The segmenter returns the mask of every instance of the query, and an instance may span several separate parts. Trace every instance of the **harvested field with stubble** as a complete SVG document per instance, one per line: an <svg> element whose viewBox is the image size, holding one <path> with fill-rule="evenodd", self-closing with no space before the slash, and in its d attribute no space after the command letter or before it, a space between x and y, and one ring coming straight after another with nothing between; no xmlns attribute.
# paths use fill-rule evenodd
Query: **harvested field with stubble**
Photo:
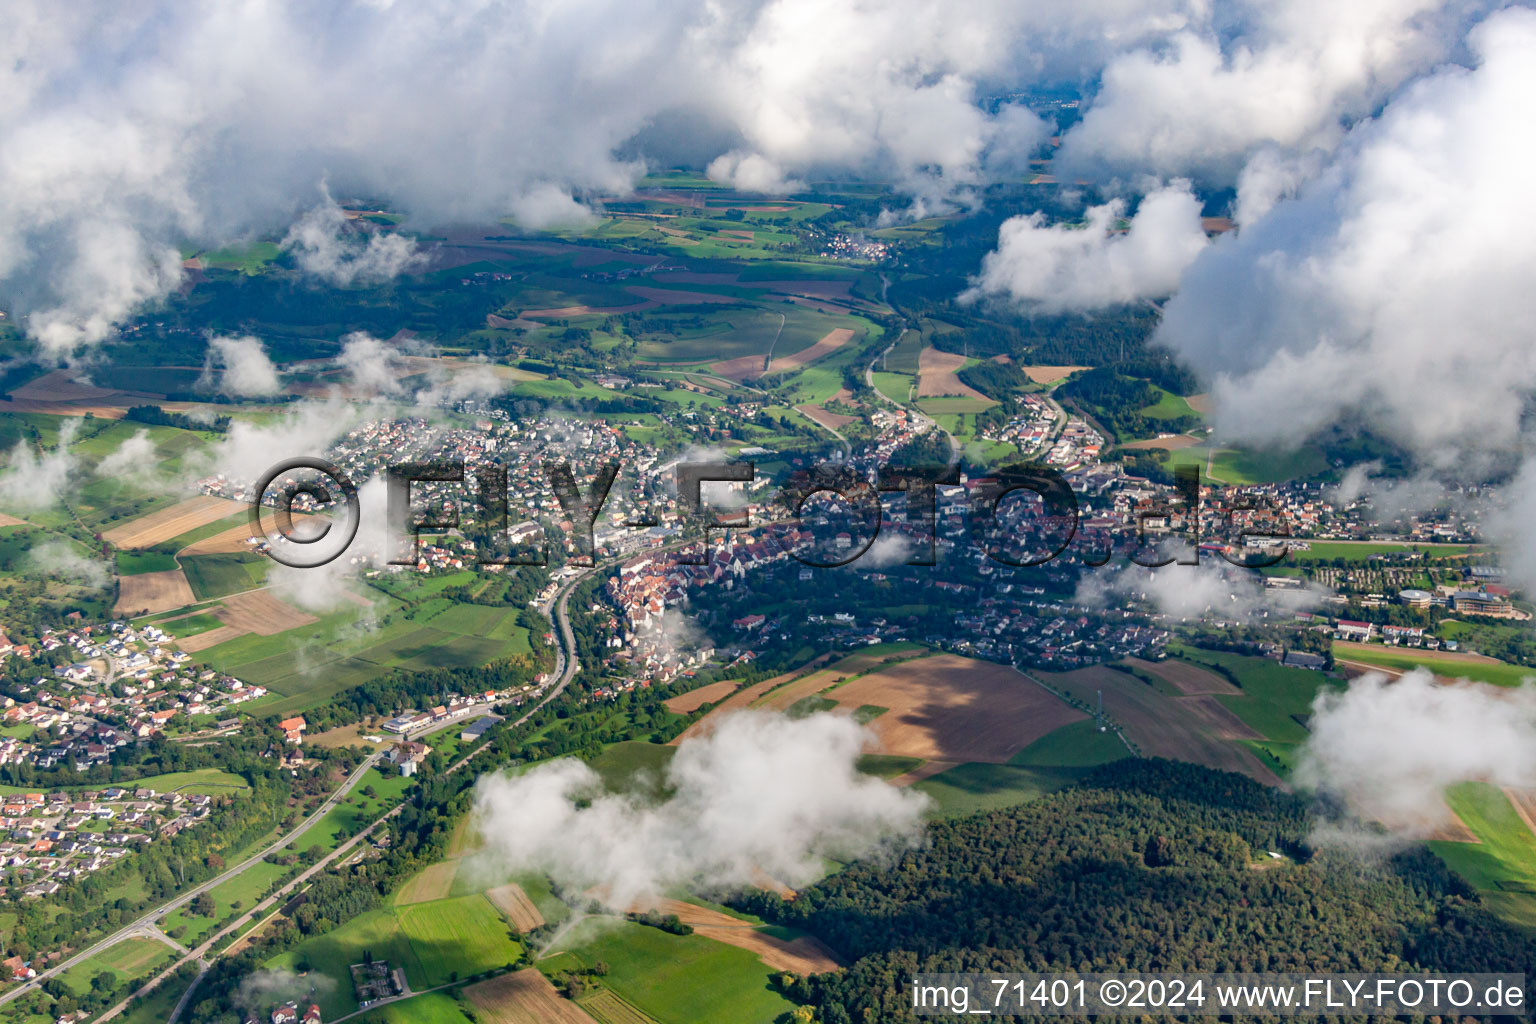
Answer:
<svg viewBox="0 0 1536 1024"><path fill-rule="evenodd" d="M674 914L682 922L693 927L696 935L751 951L767 966L776 970L785 970L805 975L835 971L845 966L831 949L812 937L806 936L785 940L758 930L751 924L718 911L677 900L663 900L658 908L663 915Z"/></svg>
<svg viewBox="0 0 1536 1024"><path fill-rule="evenodd" d="M943 760L1004 763L1029 744L1062 726L1087 717L1010 667L945 653L877 669L826 694L850 713L867 704L890 709L870 724L878 739L878 753Z"/></svg>
<svg viewBox="0 0 1536 1024"><path fill-rule="evenodd" d="M655 1020L637 1009L609 989L600 989L595 993L582 999L580 1006L596 1018L599 1024L659 1024Z"/></svg>
<svg viewBox="0 0 1536 1024"><path fill-rule="evenodd" d="M266 636L273 635L318 621L316 617L281 601L269 591L261 590L235 594L225 599L222 607L214 613L228 625L244 632L251 632Z"/></svg>
<svg viewBox="0 0 1536 1024"><path fill-rule="evenodd" d="M1127 658L1124 663L1163 679L1185 695L1213 694L1238 695L1243 692L1227 680L1213 672L1175 659L1153 662L1137 658Z"/></svg>
<svg viewBox="0 0 1536 1024"><path fill-rule="evenodd" d="M939 654L882 664L853 656L830 667L802 675L777 677L740 691L684 733L680 739L709 730L717 717L748 707L782 712L800 701L820 695L851 715L866 704L889 709L869 724L877 739L873 753L942 761L1004 763L1030 743L1061 726L1088 717L1010 667L948 654Z"/></svg>
<svg viewBox="0 0 1536 1024"><path fill-rule="evenodd" d="M119 595L113 613L119 615L165 612L190 605L195 599L191 588L182 570L176 569L158 572L142 573L119 578Z"/></svg>
<svg viewBox="0 0 1536 1024"><path fill-rule="evenodd" d="M773 359L768 368L768 373L777 373L793 371L827 356L841 347L854 337L854 330L840 327L829 332L811 346L793 354Z"/></svg>
<svg viewBox="0 0 1536 1024"><path fill-rule="evenodd" d="M184 651L190 654L199 652L246 634L245 630L226 625L186 637L177 639L177 645Z"/></svg>
<svg viewBox="0 0 1536 1024"><path fill-rule="evenodd" d="M221 498L201 495L118 525L102 534L103 538L118 548L131 549L151 547L208 524L249 509L246 503Z"/></svg>
<svg viewBox="0 0 1536 1024"><path fill-rule="evenodd" d="M956 373L967 362L966 357L961 354L945 352L928 346L919 354L918 398L954 396L970 398L993 404L987 396L962 382Z"/></svg>
<svg viewBox="0 0 1536 1024"><path fill-rule="evenodd" d="M1082 366L1035 365L1020 367L1033 383L1050 384L1087 368Z"/></svg>
<svg viewBox="0 0 1536 1024"><path fill-rule="evenodd" d="M395 899L397 905L408 905L448 898L459 867L459 860L447 860L430 865L414 876L402 887Z"/></svg>
<svg viewBox="0 0 1536 1024"><path fill-rule="evenodd" d="M484 894L498 910L505 915L519 933L524 934L544 924L546 919L518 883L509 883L489 890Z"/></svg>
<svg viewBox="0 0 1536 1024"><path fill-rule="evenodd" d="M708 732L712 726L708 724L718 716L748 708L760 697L820 664L830 660L831 654L821 656L799 669L767 679L738 690L727 698L707 716L691 726L668 744L674 746L686 739Z"/></svg>
<svg viewBox="0 0 1536 1024"><path fill-rule="evenodd" d="M706 704L720 701L733 694L740 684L740 680L721 680L666 700L664 703L668 710L678 714L690 714Z"/></svg>
<svg viewBox="0 0 1536 1024"><path fill-rule="evenodd" d="M480 1011L479 1019L490 1024L597 1024L595 1019L573 1002L562 997L547 978L536 968L528 968L510 974L506 974L466 987L462 995Z"/></svg>
<svg viewBox="0 0 1536 1024"><path fill-rule="evenodd" d="M1102 665L1062 673L1036 672L1046 684L1091 707L1102 689L1105 713L1145 755L1193 762L1224 770L1240 772L1267 785L1283 785L1280 779L1237 740L1262 738L1210 695L1172 697L1128 674Z"/></svg>

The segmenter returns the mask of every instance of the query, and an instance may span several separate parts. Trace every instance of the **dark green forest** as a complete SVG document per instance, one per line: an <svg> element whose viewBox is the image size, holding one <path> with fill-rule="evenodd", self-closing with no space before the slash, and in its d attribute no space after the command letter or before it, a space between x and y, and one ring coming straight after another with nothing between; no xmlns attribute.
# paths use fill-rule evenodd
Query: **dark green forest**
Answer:
<svg viewBox="0 0 1536 1024"><path fill-rule="evenodd" d="M1488 915L1468 888L1420 845L1371 862L1334 850L1313 851L1305 841L1312 823L1303 800L1233 774L1176 762L1128 759L1098 770L1076 787L1019 807L933 825L927 845L888 864L858 863L800 894L792 903L757 892L737 904L777 922L811 931L854 961L849 970L792 982L790 995L815 1004L823 1024L916 1021L904 1002L913 972L1010 971L1190 972L1257 971L1536 971L1536 943Z"/></svg>

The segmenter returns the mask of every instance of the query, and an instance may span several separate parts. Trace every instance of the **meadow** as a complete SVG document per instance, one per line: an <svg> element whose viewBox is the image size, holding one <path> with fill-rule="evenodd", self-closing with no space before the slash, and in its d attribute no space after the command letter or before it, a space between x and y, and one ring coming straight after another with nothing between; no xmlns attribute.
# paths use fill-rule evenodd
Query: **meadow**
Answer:
<svg viewBox="0 0 1536 1024"><path fill-rule="evenodd" d="M560 948L573 954L586 966L603 960L610 972L599 981L641 1011L668 1024L772 1024L782 1014L792 1012L795 1006L771 987L771 970L749 951L695 935L679 936L630 922L605 922L578 926L560 944ZM541 961L541 970L550 962Z"/></svg>
<svg viewBox="0 0 1536 1024"><path fill-rule="evenodd" d="M1433 840L1430 848L1476 889L1496 915L1536 932L1536 837L1502 790L1485 783L1471 782L1452 787L1446 794L1447 804L1478 840L1478 844Z"/></svg>
<svg viewBox="0 0 1536 1024"><path fill-rule="evenodd" d="M1452 679L1464 678L1497 686L1511 687L1518 686L1528 677L1536 676L1536 668L1452 653L1389 647L1383 645L1335 642L1334 657L1400 672L1423 667L1439 676Z"/></svg>

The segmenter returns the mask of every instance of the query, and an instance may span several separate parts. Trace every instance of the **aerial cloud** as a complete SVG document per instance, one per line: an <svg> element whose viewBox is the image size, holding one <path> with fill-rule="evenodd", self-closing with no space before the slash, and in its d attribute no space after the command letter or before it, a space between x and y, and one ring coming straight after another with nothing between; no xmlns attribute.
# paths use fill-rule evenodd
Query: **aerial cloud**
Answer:
<svg viewBox="0 0 1536 1024"><path fill-rule="evenodd" d="M681 887L716 895L755 884L767 877L794 888L809 884L823 875L825 859L848 860L907 845L919 837L925 797L858 773L855 764L870 735L849 717L817 713L801 720L750 712L726 718L712 734L682 742L663 779L671 795L661 798L605 792L595 771L576 759L560 759L515 776L486 776L478 784L475 813L486 842L485 861L504 874L540 869L566 888L595 895L613 909L622 909Z"/></svg>
<svg viewBox="0 0 1536 1024"><path fill-rule="evenodd" d="M981 272L967 296L1005 295L1040 311L1082 310L1166 296L1177 288L1181 273L1208 245L1201 221L1201 205L1187 181L1179 181L1146 194L1126 230L1116 227L1127 211L1123 199L1088 208L1085 225L1047 225L1044 213L1012 218L1001 225L997 250L985 257Z"/></svg>
<svg viewBox="0 0 1536 1024"><path fill-rule="evenodd" d="M381 283L422 265L425 259L412 238L392 232L367 232L349 224L345 213L327 192L323 202L306 213L293 224L281 243L283 249L291 253L302 271L338 287Z"/></svg>
<svg viewBox="0 0 1536 1024"><path fill-rule="evenodd" d="M1327 594L1321 587L1309 586L1287 589L1265 588L1263 578L1254 570L1233 566L1218 557L1203 555L1197 564L1171 563L1153 568L1130 562L1085 573L1081 581L1074 601L1092 607L1122 607L1127 599L1146 602L1162 614L1180 620L1199 619L1244 622L1274 614L1287 616L1314 608ZM1158 557L1173 557L1172 547Z"/></svg>
<svg viewBox="0 0 1536 1024"><path fill-rule="evenodd" d="M278 371L268 356L264 344L255 336L210 336L200 384L230 397L269 397L283 390Z"/></svg>
<svg viewBox="0 0 1536 1024"><path fill-rule="evenodd" d="M111 576L108 564L104 561L81 555L70 542L60 539L53 539L35 545L27 552L26 571L31 573L99 589L107 584Z"/></svg>
<svg viewBox="0 0 1536 1024"><path fill-rule="evenodd" d="M1342 692L1324 690L1315 701L1308 739L1299 752L1294 777L1298 784L1341 800L1352 813L1406 835L1422 837L1452 820L1443 798L1447 786L1468 780L1518 788L1536 787L1536 683L1528 681L1521 688L1503 689L1466 681L1440 686L1426 669L1414 669L1394 682L1381 673L1369 673L1355 680Z"/></svg>
<svg viewBox="0 0 1536 1024"><path fill-rule="evenodd" d="M323 9L291 1L252 5L51 5L23 0L0 47L0 127L9 143L0 168L0 282L47 355L64 358L105 337L132 312L169 294L183 280L181 249L277 235L302 271L339 286L383 280L414 267L421 254L407 235L350 222L329 195L378 197L406 215L408 228L512 218L530 229L591 219L602 195L623 194L650 168L689 160L737 186L779 191L818 177L864 175L894 183L916 212L977 201L987 183L1023 172L1056 128L1017 98L1035 87L1102 81L1081 122L1066 132L1061 152L1077 173L1195 175L1231 183L1247 156L1264 147L1327 150L1399 88L1454 53L1463 23L1498 0L1366 0L1356 3L1171 0L1048 0L1040 3L916 0L869 4L782 0L630 2L554 8L516 0L483 4L470 19L448 0L408 4L348 3ZM314 209L302 200L321 182L331 190Z"/></svg>
<svg viewBox="0 0 1536 1024"><path fill-rule="evenodd" d="M21 511L35 511L52 506L64 496L78 465L78 459L69 448L79 428L79 421L73 418L62 420L56 445L53 449L39 453L29 440L18 441L10 452L0 473L0 507Z"/></svg>

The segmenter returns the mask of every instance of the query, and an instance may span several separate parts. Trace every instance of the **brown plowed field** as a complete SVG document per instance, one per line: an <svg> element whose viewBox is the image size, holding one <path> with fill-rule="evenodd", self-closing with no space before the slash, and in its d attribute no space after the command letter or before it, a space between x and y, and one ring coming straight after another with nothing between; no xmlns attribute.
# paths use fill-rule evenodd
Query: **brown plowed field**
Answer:
<svg viewBox="0 0 1536 1024"><path fill-rule="evenodd" d="M490 1024L598 1024L595 1020L575 1003L562 997L549 980L536 968L528 968L510 974L506 974L469 986L463 990L463 996L479 1010L479 1019Z"/></svg>
<svg viewBox="0 0 1536 1024"><path fill-rule="evenodd" d="M138 613L146 612L153 613L173 610L193 603L195 599L184 573L179 569L145 573L121 577L119 581L119 594L113 614Z"/></svg>
<svg viewBox="0 0 1536 1024"><path fill-rule="evenodd" d="M988 397L958 379L957 372L967 361L963 354L944 352L932 347L921 349L919 360L918 398L956 396L973 398L990 403Z"/></svg>
<svg viewBox="0 0 1536 1024"><path fill-rule="evenodd" d="M1211 696L1172 697L1164 694L1128 674L1102 665L1063 673L1036 673L1043 681L1091 707L1102 689L1106 715L1120 726L1145 755L1184 760L1226 770L1241 772L1270 786L1282 783L1251 751L1232 741L1239 726L1253 739L1255 735L1233 716Z"/></svg>
<svg viewBox="0 0 1536 1024"><path fill-rule="evenodd" d="M775 358L768 367L768 372L773 373L787 372L798 369L829 355L852 339L854 334L851 329L841 328L829 332L811 346L787 356Z"/></svg>
<svg viewBox="0 0 1536 1024"><path fill-rule="evenodd" d="M1186 695L1213 694L1239 695L1242 691L1225 679L1213 672L1185 662L1171 659L1159 662L1153 662L1135 658L1127 658L1126 663L1165 680Z"/></svg>
<svg viewBox="0 0 1536 1024"><path fill-rule="evenodd" d="M506 915L519 933L526 933L544 924L545 920L537 907L520 887L513 882L487 891L486 896L496 908Z"/></svg>

